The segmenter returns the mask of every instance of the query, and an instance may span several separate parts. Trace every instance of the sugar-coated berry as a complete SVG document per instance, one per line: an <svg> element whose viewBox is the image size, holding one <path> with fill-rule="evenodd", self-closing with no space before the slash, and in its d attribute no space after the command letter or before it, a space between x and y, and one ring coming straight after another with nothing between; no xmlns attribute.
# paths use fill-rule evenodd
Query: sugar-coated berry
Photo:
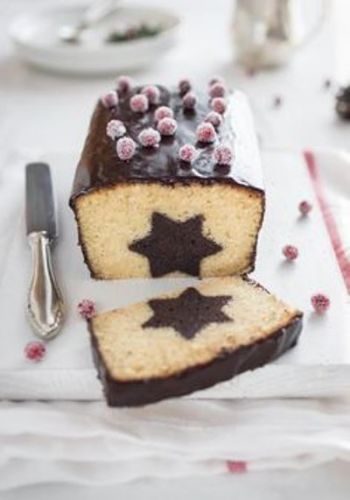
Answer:
<svg viewBox="0 0 350 500"><path fill-rule="evenodd" d="M77 308L79 315L85 319L91 319L96 313L96 308L95 304L92 300L88 299L84 299L78 304Z"/></svg>
<svg viewBox="0 0 350 500"><path fill-rule="evenodd" d="M282 252L285 258L290 261L294 261L298 257L299 253L298 248L293 245L285 245L282 250Z"/></svg>
<svg viewBox="0 0 350 500"><path fill-rule="evenodd" d="M220 97L224 97L226 92L226 90L225 86L221 83L218 82L210 86L209 90L209 94L211 98Z"/></svg>
<svg viewBox="0 0 350 500"><path fill-rule="evenodd" d="M217 83L219 83L223 85L225 84L225 82L223 78L219 76L215 76L210 79L209 84L210 87L216 84Z"/></svg>
<svg viewBox="0 0 350 500"><path fill-rule="evenodd" d="M196 135L197 139L199 142L210 143L214 142L216 138L216 133L214 128L212 124L208 122L203 122L198 125L198 126L196 130Z"/></svg>
<svg viewBox="0 0 350 500"><path fill-rule="evenodd" d="M160 91L158 87L154 85L147 85L142 89L141 93L146 96L150 104L156 104L159 102L160 98Z"/></svg>
<svg viewBox="0 0 350 500"><path fill-rule="evenodd" d="M217 128L221 125L222 121L222 115L214 111L212 111L208 113L205 119L205 121L210 123L216 128Z"/></svg>
<svg viewBox="0 0 350 500"><path fill-rule="evenodd" d="M224 145L219 145L214 149L213 156L215 163L221 165L230 165L232 161L233 157L233 153L232 149L228 146Z"/></svg>
<svg viewBox="0 0 350 500"><path fill-rule="evenodd" d="M106 134L113 140L114 140L121 137L126 133L126 129L122 121L113 119L108 122L106 128Z"/></svg>
<svg viewBox="0 0 350 500"><path fill-rule="evenodd" d="M43 342L37 341L31 341L26 345L24 350L25 356L28 360L35 362L40 362L44 357L46 353L46 348Z"/></svg>
<svg viewBox="0 0 350 500"><path fill-rule="evenodd" d="M312 206L308 201L304 200L299 203L299 210L302 216L307 216L312 209Z"/></svg>
<svg viewBox="0 0 350 500"><path fill-rule="evenodd" d="M226 108L226 103L224 98L220 97L215 97L211 102L211 106L214 111L218 113L222 114L225 112Z"/></svg>
<svg viewBox="0 0 350 500"><path fill-rule="evenodd" d="M138 139L142 146L147 147L158 147L159 144L161 139L160 135L158 131L152 128L149 128L142 130L138 136Z"/></svg>
<svg viewBox="0 0 350 500"><path fill-rule="evenodd" d="M101 97L101 101L103 105L107 108L111 108L115 107L118 103L118 96L116 92L115 91L111 91Z"/></svg>
<svg viewBox="0 0 350 500"><path fill-rule="evenodd" d="M137 112L143 113L147 111L149 106L149 102L147 97L143 94L136 94L130 98L130 106L132 110L132 111Z"/></svg>
<svg viewBox="0 0 350 500"><path fill-rule="evenodd" d="M195 108L197 101L196 95L193 92L189 91L184 95L182 99L183 107L188 110L192 110Z"/></svg>
<svg viewBox="0 0 350 500"><path fill-rule="evenodd" d="M158 122L157 127L158 130L162 136L171 136L175 134L177 127L177 123L175 119L168 117L164 117L166 118L163 118Z"/></svg>
<svg viewBox="0 0 350 500"><path fill-rule="evenodd" d="M133 85L133 81L129 76L123 75L117 79L116 84L117 91L121 94L127 93L132 89Z"/></svg>
<svg viewBox="0 0 350 500"><path fill-rule="evenodd" d="M228 471L235 474L239 474L247 472L247 462L243 461L227 461L227 465Z"/></svg>
<svg viewBox="0 0 350 500"><path fill-rule="evenodd" d="M184 78L180 80L178 84L180 94L185 94L191 90L191 84L189 80L190 79Z"/></svg>
<svg viewBox="0 0 350 500"><path fill-rule="evenodd" d="M325 313L329 308L330 306L330 300L325 294L321 293L317 293L311 297L311 303L315 311L319 314Z"/></svg>
<svg viewBox="0 0 350 500"><path fill-rule="evenodd" d="M167 106L159 106L161 107L157 108L154 114L154 117L156 121L160 121L162 119L166 117L172 118L174 115L173 110Z"/></svg>
<svg viewBox="0 0 350 500"><path fill-rule="evenodd" d="M198 154L198 153L194 146L190 144L184 144L179 150L179 156L180 160L185 161L183 162L191 163L197 158Z"/></svg>
<svg viewBox="0 0 350 500"><path fill-rule="evenodd" d="M120 159L124 161L129 160L134 156L136 148L136 145L134 141L129 137L123 137L119 139L118 140L116 146L116 151L119 158Z"/></svg>

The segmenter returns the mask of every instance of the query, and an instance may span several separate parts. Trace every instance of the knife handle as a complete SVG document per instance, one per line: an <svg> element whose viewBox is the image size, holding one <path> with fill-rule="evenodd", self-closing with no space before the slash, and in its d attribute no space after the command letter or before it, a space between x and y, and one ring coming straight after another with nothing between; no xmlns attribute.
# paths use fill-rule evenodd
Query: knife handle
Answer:
<svg viewBox="0 0 350 500"><path fill-rule="evenodd" d="M28 297L28 314L30 322L35 334L42 339L48 340L56 336L60 330L62 326L64 318L64 307L61 293L58 286L54 273L52 264L50 242L46 232L34 232L28 235L29 243L32 249L32 256L33 272Z"/></svg>

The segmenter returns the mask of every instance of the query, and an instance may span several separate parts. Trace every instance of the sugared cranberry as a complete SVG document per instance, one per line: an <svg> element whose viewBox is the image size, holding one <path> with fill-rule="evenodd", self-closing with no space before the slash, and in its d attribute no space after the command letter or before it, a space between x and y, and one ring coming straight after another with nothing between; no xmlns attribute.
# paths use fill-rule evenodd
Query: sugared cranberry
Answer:
<svg viewBox="0 0 350 500"><path fill-rule="evenodd" d="M101 97L101 101L103 105L107 108L111 108L115 107L118 103L118 96L116 92L115 91L111 91Z"/></svg>
<svg viewBox="0 0 350 500"><path fill-rule="evenodd" d="M212 109L216 112L222 114L225 112L226 108L226 104L225 100L221 97L216 97L212 99L211 105Z"/></svg>
<svg viewBox="0 0 350 500"><path fill-rule="evenodd" d="M300 202L299 206L299 210L302 216L307 216L312 209L312 206L308 201L304 200Z"/></svg>
<svg viewBox="0 0 350 500"><path fill-rule="evenodd" d="M208 113L205 119L205 121L210 123L216 128L217 128L221 125L222 121L222 115L214 111L212 111Z"/></svg>
<svg viewBox="0 0 350 500"><path fill-rule="evenodd" d="M292 245L285 245L282 250L282 252L285 258L290 261L296 260L299 254L298 248Z"/></svg>
<svg viewBox="0 0 350 500"><path fill-rule="evenodd" d="M207 143L211 143L215 141L216 137L216 133L214 128L212 124L208 122L203 122L198 125L198 126L196 130L196 136L198 141L200 142Z"/></svg>
<svg viewBox="0 0 350 500"><path fill-rule="evenodd" d="M233 157L233 153L232 149L228 146L224 145L220 145L214 149L213 156L215 163L221 165L230 165L232 161Z"/></svg>
<svg viewBox="0 0 350 500"><path fill-rule="evenodd" d="M121 94L123 94L128 92L132 89L133 83L133 81L129 76L123 75L117 79L116 84L117 91Z"/></svg>
<svg viewBox="0 0 350 500"><path fill-rule="evenodd" d="M149 86L145 86L142 90L141 93L146 96L150 104L156 104L159 102L160 98L160 91L158 87L154 85L147 85Z"/></svg>
<svg viewBox="0 0 350 500"><path fill-rule="evenodd" d="M126 129L122 121L118 120L111 120L107 123L106 130L106 134L113 140L114 140L121 137L126 133Z"/></svg>
<svg viewBox="0 0 350 500"><path fill-rule="evenodd" d="M218 82L210 86L209 90L209 94L211 98L220 97L224 97L226 92L226 90L225 86L221 83Z"/></svg>
<svg viewBox="0 0 350 500"><path fill-rule="evenodd" d="M189 80L190 79L184 78L180 80L178 84L180 94L185 94L191 90L191 84Z"/></svg>
<svg viewBox="0 0 350 500"><path fill-rule="evenodd" d="M141 131L138 136L138 139L142 146L147 147L158 147L159 143L161 139L160 135L158 131L152 128L148 128Z"/></svg>
<svg viewBox="0 0 350 500"><path fill-rule="evenodd" d="M187 163L191 163L197 158L198 154L198 153L194 146L190 144L184 144L179 150L179 159Z"/></svg>
<svg viewBox="0 0 350 500"><path fill-rule="evenodd" d="M311 303L316 313L320 314L324 313L329 309L330 305L330 300L325 294L321 293L317 293L311 297Z"/></svg>
<svg viewBox="0 0 350 500"><path fill-rule="evenodd" d="M38 341L31 341L26 345L24 350L25 356L28 360L35 362L40 362L44 357L46 353L46 348L44 344L42 342Z"/></svg>
<svg viewBox="0 0 350 500"><path fill-rule="evenodd" d="M78 312L82 318L87 319L91 319L96 313L96 308L95 304L92 300L88 299L84 299L77 305Z"/></svg>
<svg viewBox="0 0 350 500"><path fill-rule="evenodd" d="M117 142L116 147L116 151L119 158L124 161L127 160L131 159L134 155L135 154L136 146L135 142L129 137L121 137Z"/></svg>
<svg viewBox="0 0 350 500"><path fill-rule="evenodd" d="M243 473L247 472L247 463L244 461L227 461L227 467L229 471L229 472L237 474Z"/></svg>
<svg viewBox="0 0 350 500"><path fill-rule="evenodd" d="M157 108L154 114L154 117L156 121L160 121L162 119L166 117L172 118L174 115L173 110L170 108L166 106L159 106L161 107Z"/></svg>
<svg viewBox="0 0 350 500"><path fill-rule="evenodd" d="M130 98L130 107L134 112L138 112L143 113L147 111L149 106L148 98L143 94L136 94Z"/></svg>
<svg viewBox="0 0 350 500"><path fill-rule="evenodd" d="M195 108L197 101L196 95L192 92L190 91L185 94L182 99L183 107L188 110L192 110Z"/></svg>
<svg viewBox="0 0 350 500"><path fill-rule="evenodd" d="M177 123L175 119L167 117L165 117L160 120L157 125L157 128L161 135L166 136L171 136L175 134L177 127Z"/></svg>

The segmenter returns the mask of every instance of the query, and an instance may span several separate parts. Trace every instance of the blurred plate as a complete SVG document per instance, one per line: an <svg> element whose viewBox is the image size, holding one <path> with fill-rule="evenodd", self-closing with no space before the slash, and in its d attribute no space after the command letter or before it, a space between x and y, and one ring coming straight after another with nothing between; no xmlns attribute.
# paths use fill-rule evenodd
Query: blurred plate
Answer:
<svg viewBox="0 0 350 500"><path fill-rule="evenodd" d="M86 5L79 4L72 6L58 6L48 8L22 16L14 21L10 28L10 34L19 57L29 63L53 71L72 74L111 74L147 66L157 59L174 45L180 19L170 11L162 8L141 6L125 7L121 6L103 22L92 30L86 31L83 35L81 43L75 44L69 44L60 40L58 35L60 27L68 25L74 25L81 17ZM158 25L161 29L160 33L153 36L120 42L106 42L105 37L111 32L129 25L135 26L143 23L153 27Z"/></svg>

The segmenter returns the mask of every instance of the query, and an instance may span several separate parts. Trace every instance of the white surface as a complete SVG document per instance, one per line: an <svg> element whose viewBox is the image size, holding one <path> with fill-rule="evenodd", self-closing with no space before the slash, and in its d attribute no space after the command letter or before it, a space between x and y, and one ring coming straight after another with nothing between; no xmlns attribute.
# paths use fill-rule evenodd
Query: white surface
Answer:
<svg viewBox="0 0 350 500"><path fill-rule="evenodd" d="M348 51L350 36L348 24L350 6L348 0L333 0L335 16L330 15L322 32L305 50L297 54L290 66L279 71L266 73L254 78L248 78L232 66L228 30L231 14L231 0L201 0L198 15L198 0L154 0L155 3L177 9L184 19L178 44L165 59L158 61L151 70L135 75L141 81L158 81L171 83L186 72L197 81L203 81L213 74L222 73L229 76L230 80L247 91L254 102L261 136L266 146L286 146L296 148L334 147L343 149L349 145L349 126L336 120L334 112L333 92L326 92L321 88L324 78L338 79L347 84L350 75ZM1 0L0 33L0 103L2 111L0 122L0 145L2 149L22 147L52 150L72 150L81 145L95 98L111 83L111 79L95 80L75 80L58 78L27 68L13 59L7 31L10 22L17 15L33 9L37 4L47 5L50 0ZM56 485L25 488L1 495L1 500L29 500L73 498L77 500L128 498L128 500L147 499L209 498L232 499L270 500L291 499L348 500L350 485L350 464L338 463L300 472L287 471L283 472L253 473L243 476L221 476L202 479L140 481L123 486L103 488L82 488ZM270 108L274 94L282 94L285 102L280 110ZM20 281L26 286L24 276ZM146 5L150 0L142 0Z"/></svg>
<svg viewBox="0 0 350 500"><path fill-rule="evenodd" d="M316 400L270 400L267 406L264 401L192 401L180 399L142 408L116 409L106 407L103 403L37 402L30 405L0 402L0 443L2 451L2 465L0 469L0 492L16 486L57 482L96 486L115 485L146 478L180 479L195 475L200 479L213 475L228 474L227 460L245 462L248 473L272 469L302 469L339 459L350 461L350 401L331 400L320 403Z"/></svg>
<svg viewBox="0 0 350 500"><path fill-rule="evenodd" d="M263 162L267 193L266 214L259 242L255 276L262 284L282 298L305 312L304 329L298 346L276 361L260 369L248 372L208 390L196 393L194 398L273 397L330 396L350 391L350 357L349 316L346 312L346 298L344 284L313 191L303 155L273 152L263 154ZM12 235L1 286L0 316L7 332L7 336L0 336L0 397L23 399L101 399L101 388L92 365L89 341L85 323L76 313L76 306L84 297L96 301L98 310L106 310L126 305L191 283L193 279L178 279L95 281L90 278L77 243L77 233L73 215L67 204L74 172L75 159L70 155L48 154L46 158L54 169L54 184L57 190L60 221L60 237L55 253L57 269L67 306L67 320L61 334L48 345L48 351L44 361L38 364L28 363L23 355L23 348L31 334L24 314L27 290L20 281L24 275L29 283L30 271L30 254L25 236L23 216L16 226L16 234ZM322 317L311 312L310 297L319 290L323 291L332 299L332 308ZM286 262L281 255L281 248L288 243L296 244L301 254L295 263ZM308 218L300 218L297 206L302 198L312 201L314 209ZM19 184L17 195L18 211L22 204L21 196L22 190ZM5 234L7 226L0 231Z"/></svg>
<svg viewBox="0 0 350 500"><path fill-rule="evenodd" d="M76 75L101 75L110 74L114 76L117 71L128 71L145 67L161 56L172 47L176 39L176 35L179 19L168 10L150 7L134 8L122 6L115 12L111 13L106 20L99 25L81 35L81 42L74 44L65 43L59 40L58 35L61 26L75 26L81 19L88 3L82 3L82 7L70 6L56 6L43 9L38 13L32 13L15 20L10 30L14 45L20 58L28 63L53 71ZM162 26L162 32L153 37L119 43L104 43L104 38L117 29L123 30L127 26L137 26L144 23L151 26Z"/></svg>

